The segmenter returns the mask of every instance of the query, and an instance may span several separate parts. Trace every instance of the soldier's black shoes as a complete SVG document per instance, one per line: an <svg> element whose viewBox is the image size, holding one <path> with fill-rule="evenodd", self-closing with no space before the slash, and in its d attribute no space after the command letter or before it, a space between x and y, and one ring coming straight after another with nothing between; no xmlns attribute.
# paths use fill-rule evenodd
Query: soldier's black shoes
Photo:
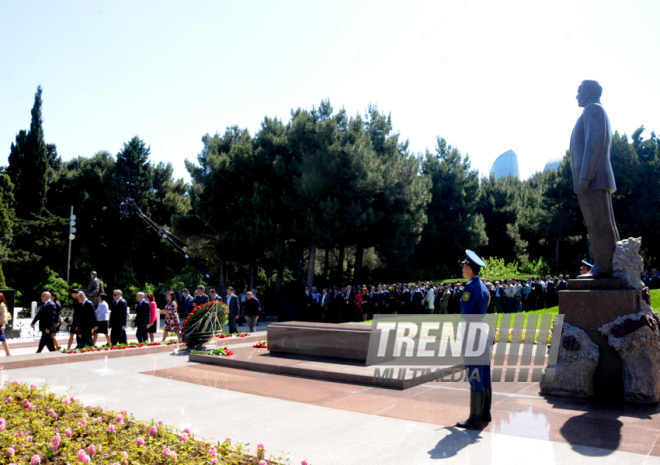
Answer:
<svg viewBox="0 0 660 465"><path fill-rule="evenodd" d="M470 415L468 419L457 423L456 426L461 428L472 429L482 429L482 416L484 404L484 391L470 391Z"/></svg>

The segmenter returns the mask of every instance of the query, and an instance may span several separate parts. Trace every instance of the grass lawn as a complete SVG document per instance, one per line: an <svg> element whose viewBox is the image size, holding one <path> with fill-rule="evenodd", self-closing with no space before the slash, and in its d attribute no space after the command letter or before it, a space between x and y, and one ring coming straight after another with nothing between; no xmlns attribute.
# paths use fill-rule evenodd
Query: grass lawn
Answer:
<svg viewBox="0 0 660 465"><path fill-rule="evenodd" d="M548 314L553 315L551 319L550 326L551 327L554 320L554 315L558 315L558 306L550 308L526 312L523 313L524 317L523 328L526 328L529 315L535 314L538 315ZM660 289L650 290L651 296L651 305L657 313L660 308ZM541 324L541 316L537 317L536 329L539 329ZM499 329L501 322L502 314L498 314L497 326ZM513 328L514 322L513 314L509 314L513 316L510 321L510 328ZM373 321L370 320L364 323L370 323Z"/></svg>
<svg viewBox="0 0 660 465"><path fill-rule="evenodd" d="M523 328L526 328L528 320L528 316L534 314L539 315L548 314L555 315L558 314L558 307L553 307L546 309L524 312L524 317ZM650 290L651 296L651 305L657 313L660 308L660 289ZM539 329L541 324L541 318L540 316L537 318L536 329ZM502 314L498 315L497 327L499 328L500 326ZM514 324L514 320L513 315L516 315L511 313L512 317L510 323L510 328L513 328ZM554 321L554 316L551 319L550 327Z"/></svg>

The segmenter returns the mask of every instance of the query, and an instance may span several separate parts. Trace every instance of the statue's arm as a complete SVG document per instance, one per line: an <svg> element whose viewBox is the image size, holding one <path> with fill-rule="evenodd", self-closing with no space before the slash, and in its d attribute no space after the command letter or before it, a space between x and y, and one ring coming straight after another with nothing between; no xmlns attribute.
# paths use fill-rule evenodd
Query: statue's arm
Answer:
<svg viewBox="0 0 660 465"><path fill-rule="evenodd" d="M598 168L607 148L608 128L604 111L600 105L592 104L586 107L583 114L583 119L585 135L585 145L579 182L581 192L585 192L589 189L589 184L595 179Z"/></svg>

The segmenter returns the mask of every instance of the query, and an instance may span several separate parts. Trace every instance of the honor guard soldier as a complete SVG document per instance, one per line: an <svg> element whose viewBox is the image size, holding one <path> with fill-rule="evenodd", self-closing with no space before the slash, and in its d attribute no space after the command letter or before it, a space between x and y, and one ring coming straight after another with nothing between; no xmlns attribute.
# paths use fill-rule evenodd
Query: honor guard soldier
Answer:
<svg viewBox="0 0 660 465"><path fill-rule="evenodd" d="M482 428L482 422L491 422L491 416L490 411L492 395L490 364L486 365L465 365L470 385L470 415L468 419L457 423L456 426L463 428L476 429ZM463 292L460 303L460 314L465 315L485 315L488 308L490 297L489 291L479 278L480 269L486 266L482 259L477 254L470 250L466 250L466 257L463 262L463 277L468 279Z"/></svg>
<svg viewBox="0 0 660 465"><path fill-rule="evenodd" d="M591 269L592 269L593 265L584 260L581 261L580 271L580 275L584 275L585 274L590 273Z"/></svg>

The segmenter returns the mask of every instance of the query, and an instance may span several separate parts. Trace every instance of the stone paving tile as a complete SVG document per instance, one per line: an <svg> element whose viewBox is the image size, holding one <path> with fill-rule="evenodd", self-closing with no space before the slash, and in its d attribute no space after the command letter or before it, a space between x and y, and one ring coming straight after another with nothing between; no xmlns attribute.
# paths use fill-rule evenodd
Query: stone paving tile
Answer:
<svg viewBox="0 0 660 465"><path fill-rule="evenodd" d="M401 391L277 375L215 366L211 368L199 366L156 371L155 375L247 393L384 417L441 425L453 424L468 415L469 396L467 383L448 383L440 386L430 383ZM525 438L567 443L574 447L587 447L608 450L616 450L646 455L658 455L654 446L660 434L660 418L655 414L657 407L603 404L594 409L594 403L578 399L554 398L550 400L529 393L533 383L496 383L493 402L493 422L483 431ZM625 425L616 417L621 414L627 414L629 420Z"/></svg>

